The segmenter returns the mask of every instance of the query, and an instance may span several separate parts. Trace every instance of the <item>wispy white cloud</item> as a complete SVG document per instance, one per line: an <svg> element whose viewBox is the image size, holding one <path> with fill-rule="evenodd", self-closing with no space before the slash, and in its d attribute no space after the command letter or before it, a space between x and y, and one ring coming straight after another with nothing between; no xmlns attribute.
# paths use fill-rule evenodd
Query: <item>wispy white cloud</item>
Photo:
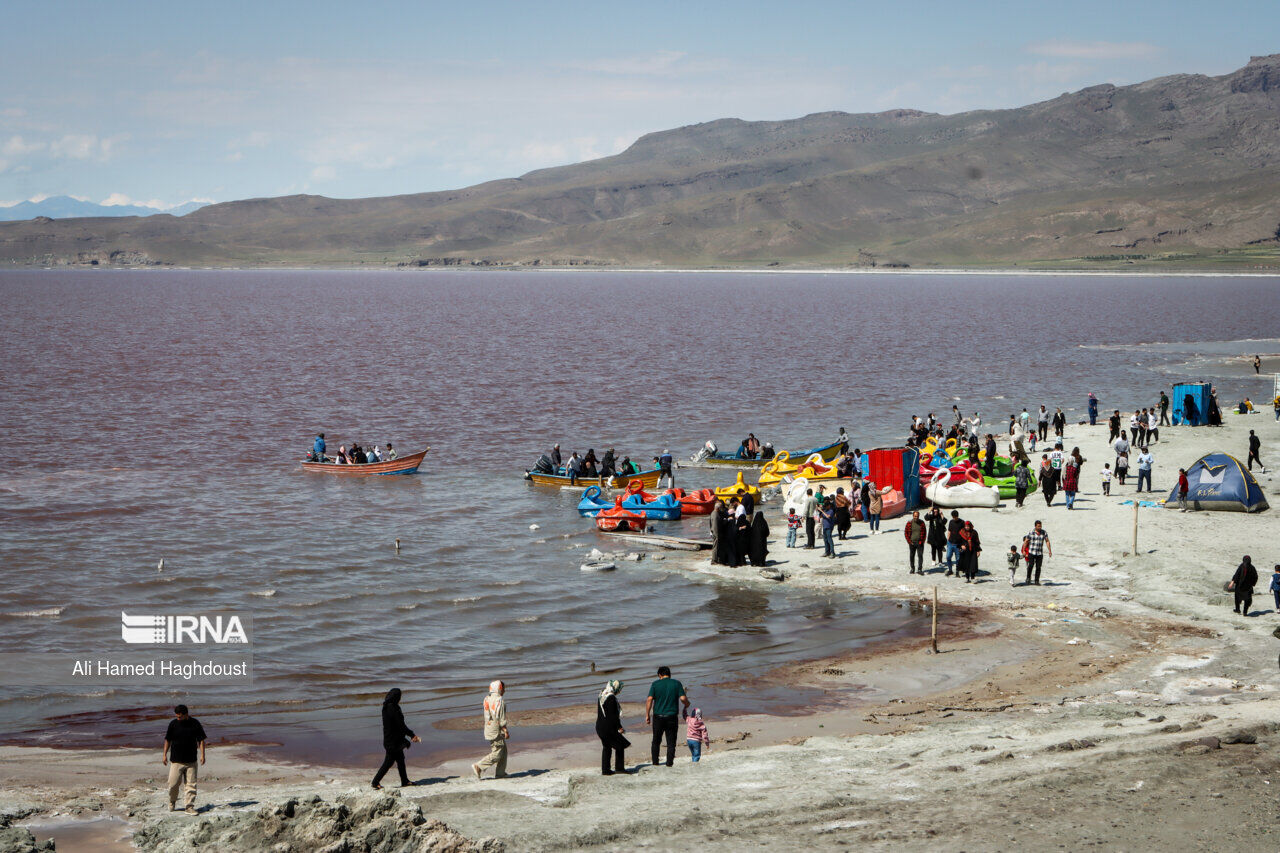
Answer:
<svg viewBox="0 0 1280 853"><path fill-rule="evenodd" d="M610 57L600 59L564 62L559 65L563 68L612 75L639 76L668 75L682 69L689 70L688 54L676 51L663 50L654 53L634 56Z"/></svg>
<svg viewBox="0 0 1280 853"><path fill-rule="evenodd" d="M100 137L94 134L68 134L48 143L51 156L76 160L93 160L104 162L110 159L115 152L117 144L127 138L123 135L108 137Z"/></svg>
<svg viewBox="0 0 1280 853"><path fill-rule="evenodd" d="M1153 44L1142 42L1076 41L1063 40L1052 40L1027 44L1025 51L1034 55L1064 58L1096 60L1138 59L1153 58L1161 53L1161 48Z"/></svg>
<svg viewBox="0 0 1280 853"><path fill-rule="evenodd" d="M149 208L159 211L166 211L191 202L198 202L204 204L215 203L212 198L192 198L177 202L169 202L159 199L140 200L132 198L126 194L117 192L111 194L100 202L103 206L136 206ZM82 201L88 201L82 197Z"/></svg>

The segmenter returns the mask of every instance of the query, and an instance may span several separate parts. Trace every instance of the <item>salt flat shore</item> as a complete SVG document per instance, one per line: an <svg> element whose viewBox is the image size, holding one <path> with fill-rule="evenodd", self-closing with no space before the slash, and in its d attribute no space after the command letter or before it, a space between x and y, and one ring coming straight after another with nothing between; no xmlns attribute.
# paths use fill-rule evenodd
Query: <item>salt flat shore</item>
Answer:
<svg viewBox="0 0 1280 853"><path fill-rule="evenodd" d="M377 792L368 789L369 770L269 764L231 748L213 750L201 776L200 817L168 814L158 749L85 751L0 747L0 812L16 825L0 830L0 847L22 850L22 822L37 821L37 836L54 825L78 827L77 849L109 849L128 833L146 850L427 850L831 849L852 846L878 850L1277 849L1280 772L1280 640L1267 582L1280 553L1280 509L1253 515L1140 507L1138 550L1131 554L1133 484L1102 497L1097 472L1111 460L1105 427L1067 426L1065 447L1079 446L1087 460L1075 511L1032 494L1023 508L961 510L978 528L984 546L979 583L907 571L902 517L885 523L883 535L868 536L858 523L834 560L783 546L780 500L764 505L775 534L770 556L792 585L927 604L938 586L942 629L939 655L920 640L779 668L759 679L825 688L834 701L809 715L720 719L707 708L713 748L694 766L683 748L674 768L644 766L627 776L600 777L598 743L581 708L521 717L518 702L512 704L511 778L476 782L465 759L410 769L418 787ZM1156 500L1166 496L1177 471L1211 450L1244 458L1248 428L1259 431L1266 460L1280 450L1280 428L1269 413L1227 417L1223 428L1165 428L1154 447ZM1003 556L1037 520L1042 519L1054 545L1039 587L1010 586ZM1252 617L1236 616L1223 586L1246 552L1260 570ZM711 566L704 555L668 553L655 570L714 574L752 584L770 584L753 569ZM644 684L630 683L624 693L624 719L634 743L628 762L647 761L648 735L641 722ZM542 725L578 720L582 738L521 749ZM1258 477L1274 503L1274 480ZM475 758L485 750L477 730Z"/></svg>

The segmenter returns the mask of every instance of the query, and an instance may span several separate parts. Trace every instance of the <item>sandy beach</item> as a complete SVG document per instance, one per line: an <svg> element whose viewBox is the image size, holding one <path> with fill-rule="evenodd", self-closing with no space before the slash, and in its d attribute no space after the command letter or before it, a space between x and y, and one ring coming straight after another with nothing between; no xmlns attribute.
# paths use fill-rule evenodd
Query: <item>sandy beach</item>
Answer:
<svg viewBox="0 0 1280 853"><path fill-rule="evenodd" d="M764 505L775 534L770 553L789 584L926 606L939 588L940 654L925 640L780 668L760 678L822 689L831 702L806 714L725 719L706 709L712 748L696 766L682 747L675 768L640 766L632 776L602 778L588 707L525 717L513 701L510 778L476 782L465 758L409 770L418 787L371 792L365 769L271 764L255 760L251 748L213 748L200 780L199 817L167 814L158 749L85 751L0 748L0 807L8 849L25 849L28 825L37 839L59 838L58 849L129 849L127 837L144 850L317 849L390 850L391 837L413 849L612 850L864 848L921 850L1080 849L1258 850L1277 847L1275 813L1280 764L1274 749L1280 727L1279 617L1266 587L1279 556L1275 509L1256 514L1139 509L1138 549L1132 554L1133 485L1100 495L1098 471L1111 458L1102 422L1096 427L1067 425L1065 447L1078 446L1087 461L1075 510L1031 494L1023 508L961 510L982 536L981 575L973 585L935 571L908 576L901 518L884 523L884 534L869 537L858 523L836 559L782 546L781 500ZM1253 416L1227 415L1223 428L1163 429L1154 447L1154 501L1166 496L1178 469L1217 449L1244 459L1248 429L1262 436L1262 458L1271 459L1280 428L1266 410ZM1003 557L1040 518L1054 546L1040 586L1011 586ZM1252 617L1236 616L1222 587L1246 552L1260 570ZM711 567L705 555L671 552L653 570L717 574L749 584L771 584L751 568ZM642 724L643 683L627 684L622 715L633 741L627 762L647 761L648 734ZM581 724L581 737L522 749L542 725ZM458 738L484 752L477 726ZM1273 477L1258 477L1273 502Z"/></svg>

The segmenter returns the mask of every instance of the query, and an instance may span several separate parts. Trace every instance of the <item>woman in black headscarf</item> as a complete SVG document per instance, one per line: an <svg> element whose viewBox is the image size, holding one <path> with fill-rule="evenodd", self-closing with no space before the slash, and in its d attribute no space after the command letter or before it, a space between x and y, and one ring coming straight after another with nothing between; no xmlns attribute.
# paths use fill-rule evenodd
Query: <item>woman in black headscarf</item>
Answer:
<svg viewBox="0 0 1280 853"><path fill-rule="evenodd" d="M719 565L729 565L730 560L726 512L723 502L717 501L709 520L709 525L712 538L712 548L711 563Z"/></svg>
<svg viewBox="0 0 1280 853"><path fill-rule="evenodd" d="M752 565L759 567L765 566L767 561L769 528L763 512L757 512L750 526L750 541L749 558Z"/></svg>
<svg viewBox="0 0 1280 853"><path fill-rule="evenodd" d="M934 505L925 516L928 527L927 541L930 546L934 569L941 566L947 541L946 518L938 507Z"/></svg>
<svg viewBox="0 0 1280 853"><path fill-rule="evenodd" d="M399 703L402 691L398 688L392 688L386 695L382 708L383 744L386 754L383 762L372 781L373 789L381 789L380 781L394 763L399 771L401 787L413 785L406 773L404 751L411 742L416 743L421 741L406 725Z"/></svg>
<svg viewBox="0 0 1280 853"><path fill-rule="evenodd" d="M733 520L735 532L736 561L735 565L744 565L748 562L751 548L751 516L743 509L735 512Z"/></svg>
<svg viewBox="0 0 1280 853"><path fill-rule="evenodd" d="M624 750L631 745L624 735L625 730L620 720L620 708L617 696L623 685L621 681L611 679L598 696L597 708L596 732L602 744L602 774L626 773L625 766ZM610 756L614 758L613 769L610 768Z"/></svg>

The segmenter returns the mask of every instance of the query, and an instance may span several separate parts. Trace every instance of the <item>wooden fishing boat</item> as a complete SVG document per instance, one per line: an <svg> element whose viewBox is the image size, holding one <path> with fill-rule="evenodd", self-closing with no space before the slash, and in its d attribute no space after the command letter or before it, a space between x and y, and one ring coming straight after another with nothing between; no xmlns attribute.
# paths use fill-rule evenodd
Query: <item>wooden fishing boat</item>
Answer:
<svg viewBox="0 0 1280 853"><path fill-rule="evenodd" d="M737 448L732 452L706 452L707 448L703 448L705 455L695 461L700 464L739 467L760 467L768 463L772 459L760 458L742 458L737 455ZM839 456L841 444L837 442L826 446L813 448L808 450L780 451L775 456L784 453L788 454L791 458L807 458L817 453L823 461L831 462Z"/></svg>
<svg viewBox="0 0 1280 853"><path fill-rule="evenodd" d="M600 478L579 476L572 483L568 476L561 474L553 474L533 470L525 472L523 477L536 485L547 486L583 488L599 484ZM655 488L661 475L659 468L654 470L628 475L619 475L612 478L606 478L605 488L622 488L632 481L639 480L644 488Z"/></svg>
<svg viewBox="0 0 1280 853"><path fill-rule="evenodd" d="M301 461L304 471L318 472L348 476L365 475L387 475L412 474L416 472L430 448L421 452L382 462L358 464L340 464L336 462L327 462Z"/></svg>

